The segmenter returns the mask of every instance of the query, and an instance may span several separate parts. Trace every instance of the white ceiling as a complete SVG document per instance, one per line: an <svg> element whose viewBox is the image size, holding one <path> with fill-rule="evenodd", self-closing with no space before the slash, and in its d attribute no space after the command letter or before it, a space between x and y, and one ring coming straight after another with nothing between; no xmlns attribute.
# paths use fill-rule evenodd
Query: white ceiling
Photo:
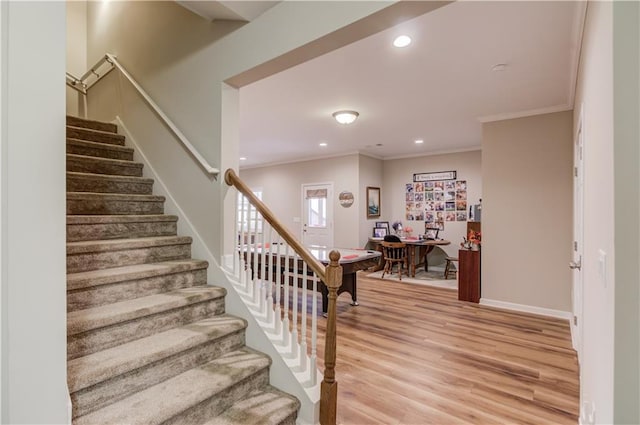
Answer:
<svg viewBox="0 0 640 425"><path fill-rule="evenodd" d="M572 109L585 3L573 1L493 2L463 1L454 3L240 89L240 156L248 158L239 165L244 168L359 152L382 159L479 149L481 142L481 122L554 111ZM338 124L330 114L339 109L353 109L361 114L355 123L347 126ZM398 34L408 34L414 39L410 46L399 50L391 45ZM492 67L500 62L508 65L503 72L492 71ZM423 139L425 144L415 145L414 139ZM327 142L327 147L319 147L320 142Z"/></svg>

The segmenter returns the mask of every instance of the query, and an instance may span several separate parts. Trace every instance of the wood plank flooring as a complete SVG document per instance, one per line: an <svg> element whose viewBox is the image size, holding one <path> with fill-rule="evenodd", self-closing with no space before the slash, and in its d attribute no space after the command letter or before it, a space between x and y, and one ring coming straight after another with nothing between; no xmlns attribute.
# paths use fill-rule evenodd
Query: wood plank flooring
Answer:
<svg viewBox="0 0 640 425"><path fill-rule="evenodd" d="M336 373L339 395L336 421L341 424L576 424L578 419L579 387L577 358L572 348L568 322L539 316L505 311L458 301L457 291L370 278L361 272L358 276L358 299L360 306L350 307L350 295L342 294L338 299L337 311L338 341ZM318 356L321 370L324 350L324 320L319 320Z"/></svg>

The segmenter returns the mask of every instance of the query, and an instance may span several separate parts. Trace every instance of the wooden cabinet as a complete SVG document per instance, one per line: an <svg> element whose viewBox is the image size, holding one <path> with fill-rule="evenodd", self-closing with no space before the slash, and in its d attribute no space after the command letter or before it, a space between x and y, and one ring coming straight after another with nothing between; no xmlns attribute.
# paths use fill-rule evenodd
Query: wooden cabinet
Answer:
<svg viewBox="0 0 640 425"><path fill-rule="evenodd" d="M480 261L481 251L465 250L459 250L458 259L459 257L458 288L458 300L467 301L478 303L480 299Z"/></svg>

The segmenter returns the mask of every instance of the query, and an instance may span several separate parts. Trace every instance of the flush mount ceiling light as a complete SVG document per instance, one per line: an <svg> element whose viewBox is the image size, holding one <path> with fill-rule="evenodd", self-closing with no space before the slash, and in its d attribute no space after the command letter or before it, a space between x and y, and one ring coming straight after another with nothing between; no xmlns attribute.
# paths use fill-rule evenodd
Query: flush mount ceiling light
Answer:
<svg viewBox="0 0 640 425"><path fill-rule="evenodd" d="M244 157L240 157L239 159L240 161L244 161L248 158Z"/></svg>
<svg viewBox="0 0 640 425"><path fill-rule="evenodd" d="M350 124L354 122L359 115L359 113L355 111L349 110L340 110L342 111L337 111L332 114L332 115L336 120L338 123L343 124Z"/></svg>
<svg viewBox="0 0 640 425"><path fill-rule="evenodd" d="M400 48L408 46L411 42L412 41L410 37L406 35L401 35L397 37L396 37L393 43L394 46Z"/></svg>
<svg viewBox="0 0 640 425"><path fill-rule="evenodd" d="M329 145L325 142L320 142L319 145L321 147L325 147Z"/></svg>
<svg viewBox="0 0 640 425"><path fill-rule="evenodd" d="M414 143L417 144L423 144L424 142L424 140L420 139L414 140Z"/></svg>

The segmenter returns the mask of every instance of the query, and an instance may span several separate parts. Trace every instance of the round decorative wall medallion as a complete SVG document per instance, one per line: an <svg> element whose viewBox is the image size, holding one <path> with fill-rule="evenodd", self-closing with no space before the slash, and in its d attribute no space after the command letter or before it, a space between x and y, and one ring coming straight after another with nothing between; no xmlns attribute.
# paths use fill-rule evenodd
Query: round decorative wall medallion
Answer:
<svg viewBox="0 0 640 425"><path fill-rule="evenodd" d="M341 206L346 208L350 207L353 203L354 201L354 197L351 191L344 191L339 194L339 201Z"/></svg>

